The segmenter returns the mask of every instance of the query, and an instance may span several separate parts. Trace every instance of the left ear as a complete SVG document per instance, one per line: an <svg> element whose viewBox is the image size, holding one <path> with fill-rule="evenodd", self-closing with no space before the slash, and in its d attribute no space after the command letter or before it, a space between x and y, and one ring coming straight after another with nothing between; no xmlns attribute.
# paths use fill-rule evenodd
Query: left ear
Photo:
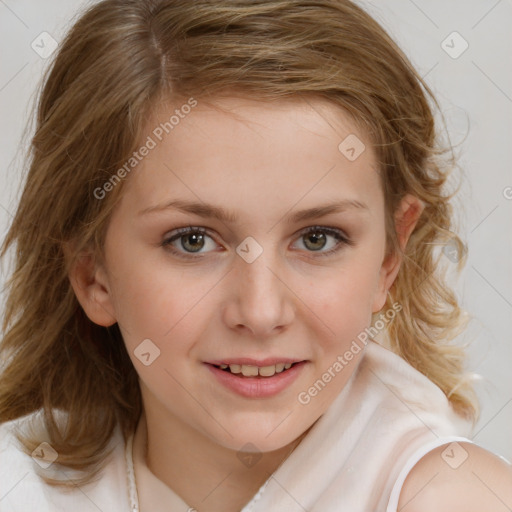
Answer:
<svg viewBox="0 0 512 512"><path fill-rule="evenodd" d="M398 240L402 251L404 251L410 236L414 229L425 207L424 203L416 197L410 194L406 194L402 199L395 213L395 224ZM383 262L380 270L378 287L375 294L372 312L378 312L384 307L389 289L392 285L397 275L402 262L402 255L395 251L386 256Z"/></svg>

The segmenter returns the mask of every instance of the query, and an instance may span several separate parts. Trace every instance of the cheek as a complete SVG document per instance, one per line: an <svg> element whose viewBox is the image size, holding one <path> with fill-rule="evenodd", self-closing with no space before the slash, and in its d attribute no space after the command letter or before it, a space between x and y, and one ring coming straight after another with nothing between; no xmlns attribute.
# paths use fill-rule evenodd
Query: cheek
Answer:
<svg viewBox="0 0 512 512"><path fill-rule="evenodd" d="M174 269L156 262L148 263L143 257L132 254L129 260L122 256L116 260L117 264L112 275L112 292L114 307L120 328L127 334L126 341L129 345L135 344L146 338L164 339L166 334L184 318L204 292L204 282L187 276L186 272Z"/></svg>
<svg viewBox="0 0 512 512"><path fill-rule="evenodd" d="M339 348L354 338L371 323L373 300L378 281L378 263L375 257L365 257L361 255L345 268L330 272L323 280L317 280L314 286L303 289L302 296L307 298L304 302L311 308L318 320L317 328L321 328L326 334L323 338L326 345L335 345Z"/></svg>

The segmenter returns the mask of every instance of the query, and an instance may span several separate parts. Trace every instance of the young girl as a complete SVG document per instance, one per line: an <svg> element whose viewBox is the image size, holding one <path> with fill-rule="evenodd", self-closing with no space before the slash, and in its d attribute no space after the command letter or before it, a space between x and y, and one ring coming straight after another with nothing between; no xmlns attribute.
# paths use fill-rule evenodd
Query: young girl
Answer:
<svg viewBox="0 0 512 512"><path fill-rule="evenodd" d="M512 465L469 441L478 412L470 380L464 372L464 351L452 341L463 328L463 313L440 272L444 245L463 255L461 240L451 231L450 195L444 190L449 170L438 144L429 99L435 99L402 52L372 18L349 0L255 0L102 0L80 17L61 45L41 92L27 180L2 253L14 247L15 269L9 281L0 358L0 511L311 511L500 511L512 508Z"/></svg>

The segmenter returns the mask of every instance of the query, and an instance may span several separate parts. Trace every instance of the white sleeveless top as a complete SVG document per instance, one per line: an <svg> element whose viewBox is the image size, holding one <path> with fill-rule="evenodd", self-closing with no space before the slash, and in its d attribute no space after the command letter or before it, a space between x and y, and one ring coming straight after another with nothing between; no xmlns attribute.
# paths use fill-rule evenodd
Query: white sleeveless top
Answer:
<svg viewBox="0 0 512 512"><path fill-rule="evenodd" d="M241 512L338 512L342 509L352 512L396 512L400 492L406 476L419 459L436 447L454 442L470 442L471 423L455 414L443 392L427 378L394 353L375 342L369 342L352 376L326 413L318 420L291 454L271 476ZM68 492L48 486L36 474L45 471L58 478L71 478L74 472L56 463L42 470L33 458L24 454L18 447L12 430L20 427L30 416L0 425L0 512L52 511L95 512L132 512L138 508L142 512L189 512L193 510L146 467L144 454L145 422L140 421L136 432L125 445L119 427L110 441L114 451L99 480ZM129 479L136 481L137 491L129 499Z"/></svg>

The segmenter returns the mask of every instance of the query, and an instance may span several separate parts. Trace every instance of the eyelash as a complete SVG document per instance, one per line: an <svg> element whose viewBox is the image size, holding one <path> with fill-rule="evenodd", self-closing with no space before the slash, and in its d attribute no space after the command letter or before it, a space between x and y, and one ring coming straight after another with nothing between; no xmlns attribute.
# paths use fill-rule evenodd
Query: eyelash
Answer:
<svg viewBox="0 0 512 512"><path fill-rule="evenodd" d="M316 257L327 257L341 250L344 245L349 246L353 246L354 242L350 239L339 229L323 226L312 226L302 230L299 234L299 238L312 233L316 233L320 232L335 237L338 243L332 248L326 251L317 253ZM182 252L174 248L171 244L175 241L186 235L195 234L197 233L210 236L210 238L214 238L209 233L209 231L205 228L193 226L190 226L176 229L176 234L164 240L160 245L179 257L190 260L202 257L202 255L195 256L191 253ZM316 251L306 251L314 253Z"/></svg>

